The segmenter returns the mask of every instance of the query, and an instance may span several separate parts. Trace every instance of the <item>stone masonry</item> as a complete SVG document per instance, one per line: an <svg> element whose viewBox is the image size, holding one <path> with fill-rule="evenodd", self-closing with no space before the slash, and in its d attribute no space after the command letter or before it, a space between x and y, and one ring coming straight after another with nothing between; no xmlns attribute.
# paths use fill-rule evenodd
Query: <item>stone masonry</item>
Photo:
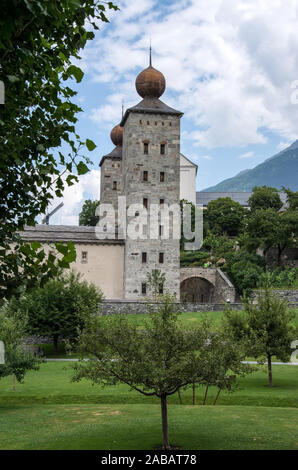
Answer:
<svg viewBox="0 0 298 470"><path fill-rule="evenodd" d="M180 117L176 115L167 115L156 113L144 113L130 112L124 126L123 143L123 163L124 193L127 206L139 203L142 210L144 198L147 200L148 213L152 204L160 204L161 199L169 206L173 204L179 205L180 163ZM156 219L157 239L150 239L150 225L145 226L144 239L132 240L127 238L125 245L124 276L124 293L126 299L144 299L149 292L142 292L142 284L146 284L146 274L154 269L158 269L166 274L166 282L165 289L179 298L180 282L179 240L173 240L171 231L169 239L163 239L159 232L159 223ZM145 140L148 144L148 154L144 154L143 147ZM160 154L161 143L165 143L165 154ZM163 263L159 262L160 253L163 253ZM144 171L148 173L144 182ZM142 256L146 256L146 261L142 260Z"/></svg>

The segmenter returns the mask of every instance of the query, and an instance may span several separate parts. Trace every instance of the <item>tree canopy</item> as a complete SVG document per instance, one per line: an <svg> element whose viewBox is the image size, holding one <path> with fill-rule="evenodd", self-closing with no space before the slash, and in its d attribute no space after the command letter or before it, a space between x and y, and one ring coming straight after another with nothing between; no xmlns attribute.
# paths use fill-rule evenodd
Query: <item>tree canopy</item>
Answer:
<svg viewBox="0 0 298 470"><path fill-rule="evenodd" d="M98 312L103 297L101 292L93 284L89 284L85 281L81 280L79 275L72 272L66 275L51 279L44 286L35 288L18 299L12 299L8 306L8 310L13 315L17 313L26 315L28 319L27 331L31 334L52 337L55 350L57 350L58 342L58 337L72 341L77 337L77 329L83 327L89 316Z"/></svg>
<svg viewBox="0 0 298 470"><path fill-rule="evenodd" d="M282 207L283 204L280 197L278 190L271 187L263 186L261 187L254 187L253 192L248 201L250 208L252 212L259 209L270 209L274 210L278 212Z"/></svg>
<svg viewBox="0 0 298 470"><path fill-rule="evenodd" d="M96 226L99 220L99 216L95 216L96 209L100 203L101 202L97 200L93 201L89 199L84 201L84 205L83 203L82 209L79 215L79 225L82 226Z"/></svg>
<svg viewBox="0 0 298 470"><path fill-rule="evenodd" d="M208 226L211 232L218 234L223 234L225 233L231 236L236 236L239 234L246 212L246 211L239 203L234 201L231 198L227 197L225 198L219 198L210 202L208 205L205 217L207 220Z"/></svg>
<svg viewBox="0 0 298 470"><path fill-rule="evenodd" d="M86 149L91 152L96 146L89 138L83 142L77 133L75 127L77 115L82 109L72 101L76 93L71 87L72 78L79 84L84 75L81 69L72 62L80 60L79 52L93 36L101 21L107 22L106 9L118 9L112 2L100 2L96 0L66 0L45 2L34 0L5 0L1 3L0 34L0 79L5 85L5 104L0 106L0 151L1 155L0 170L0 229L1 296L6 298L20 293L27 276L31 276L31 285L34 280L38 283L56 273L54 259L49 259L37 244L24 244L16 232L23 229L26 224L34 225L36 216L45 212L54 195L61 197L65 186L74 184L80 176L88 171L89 158L85 156ZM74 260L73 247L63 246L64 266ZM10 284L13 278L17 279L19 283ZM35 269L37 265L42 266L40 270Z"/></svg>
<svg viewBox="0 0 298 470"><path fill-rule="evenodd" d="M14 315L9 314L5 307L0 310L0 340L3 341L5 349L4 357L5 361L4 364L0 364L0 378L11 375L16 378L18 382L23 383L26 372L30 370L38 370L39 366L40 360L31 353L30 352L26 352L22 346L22 342L27 333L27 324L28 318L22 311L20 315L19 312Z"/></svg>
<svg viewBox="0 0 298 470"><path fill-rule="evenodd" d="M274 356L279 360L284 361L288 361L291 353L291 343L296 337L296 329L292 323L295 314L288 309L286 301L273 293L266 284L264 288L258 292L256 302L249 298L244 298L244 313L235 312L228 310L225 315L226 329L227 336L241 342L246 341L247 345L247 354L261 361L264 356L267 360L269 386L273 387L272 374L272 357Z"/></svg>

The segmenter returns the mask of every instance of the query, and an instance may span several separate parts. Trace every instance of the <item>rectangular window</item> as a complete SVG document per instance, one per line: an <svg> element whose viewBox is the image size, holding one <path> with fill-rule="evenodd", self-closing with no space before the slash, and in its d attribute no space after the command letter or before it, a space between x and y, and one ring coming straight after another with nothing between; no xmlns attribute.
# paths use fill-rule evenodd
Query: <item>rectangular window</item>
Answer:
<svg viewBox="0 0 298 470"><path fill-rule="evenodd" d="M142 283L141 290L142 288L142 294L146 294L146 283Z"/></svg>
<svg viewBox="0 0 298 470"><path fill-rule="evenodd" d="M163 226L161 225L159 225L159 236L162 236L163 234Z"/></svg>
<svg viewBox="0 0 298 470"><path fill-rule="evenodd" d="M144 148L143 146L144 150L144 154L146 154L146 156L149 152L149 144L146 142L143 143Z"/></svg>
<svg viewBox="0 0 298 470"><path fill-rule="evenodd" d="M147 182L148 180L148 171L143 171L143 181Z"/></svg>
<svg viewBox="0 0 298 470"><path fill-rule="evenodd" d="M163 208L164 204L164 199L160 199L160 207Z"/></svg>
<svg viewBox="0 0 298 470"><path fill-rule="evenodd" d="M163 155L165 154L165 144L160 144L160 154Z"/></svg>
<svg viewBox="0 0 298 470"><path fill-rule="evenodd" d="M88 252L86 251L82 251L81 256L81 262L84 264L86 264L88 260Z"/></svg>
<svg viewBox="0 0 298 470"><path fill-rule="evenodd" d="M142 263L146 263L147 261L147 253L146 252L142 252Z"/></svg>
<svg viewBox="0 0 298 470"><path fill-rule="evenodd" d="M159 263L162 264L164 263L164 253L160 252L162 253L159 253Z"/></svg>
<svg viewBox="0 0 298 470"><path fill-rule="evenodd" d="M117 181L113 181L113 190L117 190Z"/></svg>
<svg viewBox="0 0 298 470"><path fill-rule="evenodd" d="M165 173L164 172L160 172L160 182L164 182L165 180Z"/></svg>
<svg viewBox="0 0 298 470"><path fill-rule="evenodd" d="M159 287L159 294L163 294L163 284L160 284Z"/></svg>
<svg viewBox="0 0 298 470"><path fill-rule="evenodd" d="M143 206L146 210L148 207L148 199L147 198L143 198Z"/></svg>

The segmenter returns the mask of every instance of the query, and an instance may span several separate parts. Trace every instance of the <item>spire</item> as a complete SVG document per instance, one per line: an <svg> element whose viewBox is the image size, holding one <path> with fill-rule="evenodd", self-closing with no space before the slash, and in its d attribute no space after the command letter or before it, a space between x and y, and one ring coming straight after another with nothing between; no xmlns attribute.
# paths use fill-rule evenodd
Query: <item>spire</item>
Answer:
<svg viewBox="0 0 298 470"><path fill-rule="evenodd" d="M124 111L124 100L122 100L122 117L123 119Z"/></svg>
<svg viewBox="0 0 298 470"><path fill-rule="evenodd" d="M149 56L149 65L151 68L152 64L152 52L151 43L151 39L150 37L150 41Z"/></svg>

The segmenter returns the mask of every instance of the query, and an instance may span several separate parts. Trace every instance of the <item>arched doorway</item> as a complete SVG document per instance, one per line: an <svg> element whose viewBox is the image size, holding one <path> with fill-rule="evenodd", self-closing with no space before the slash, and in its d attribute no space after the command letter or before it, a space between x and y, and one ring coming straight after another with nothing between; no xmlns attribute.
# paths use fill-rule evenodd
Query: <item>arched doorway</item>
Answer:
<svg viewBox="0 0 298 470"><path fill-rule="evenodd" d="M213 300L214 289L214 285L206 279L199 277L191 277L181 282L180 290L181 300L186 302L197 303L211 303Z"/></svg>

